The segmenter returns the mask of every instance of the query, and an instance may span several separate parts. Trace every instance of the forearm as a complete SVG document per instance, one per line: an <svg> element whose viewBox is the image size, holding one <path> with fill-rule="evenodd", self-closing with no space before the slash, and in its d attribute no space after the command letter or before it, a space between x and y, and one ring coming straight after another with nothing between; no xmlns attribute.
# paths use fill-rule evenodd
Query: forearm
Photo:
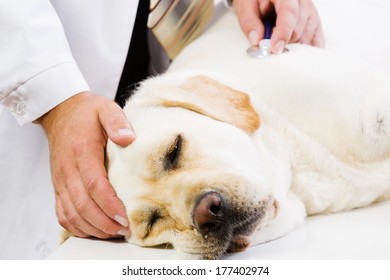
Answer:
<svg viewBox="0 0 390 280"><path fill-rule="evenodd" d="M20 124L33 121L63 101L76 94L89 89L73 58L60 22L55 11L48 0L38 0L34 1L24 0L0 0L0 103L11 111Z"/></svg>

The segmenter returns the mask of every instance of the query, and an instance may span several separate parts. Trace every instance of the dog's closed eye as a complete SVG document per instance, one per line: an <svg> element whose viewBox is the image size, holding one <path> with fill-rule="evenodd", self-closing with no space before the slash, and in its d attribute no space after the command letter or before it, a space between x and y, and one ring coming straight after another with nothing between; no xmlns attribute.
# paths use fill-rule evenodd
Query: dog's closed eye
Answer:
<svg viewBox="0 0 390 280"><path fill-rule="evenodd" d="M161 213L157 210L153 210L150 215L148 219L148 231L150 231L154 225L158 222L158 220L162 218Z"/></svg>
<svg viewBox="0 0 390 280"><path fill-rule="evenodd" d="M132 233L138 236L142 239L146 239L156 231L166 219L163 212L160 208L149 205L146 200L144 208L138 210L133 212L130 217L132 221Z"/></svg>
<svg viewBox="0 0 390 280"><path fill-rule="evenodd" d="M173 170L177 168L178 167L178 163L182 149L183 139L183 137L179 134L175 139L175 141L173 142L165 156L164 163L164 169L167 170Z"/></svg>

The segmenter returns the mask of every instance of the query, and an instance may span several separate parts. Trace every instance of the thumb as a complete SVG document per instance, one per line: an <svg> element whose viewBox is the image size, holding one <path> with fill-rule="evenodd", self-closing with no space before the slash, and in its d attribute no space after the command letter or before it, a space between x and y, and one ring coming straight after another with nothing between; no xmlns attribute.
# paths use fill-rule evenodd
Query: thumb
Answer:
<svg viewBox="0 0 390 280"><path fill-rule="evenodd" d="M260 13L258 5L257 0L247 0L243 1L233 1L239 23L241 28L243 32L247 37L249 41L252 45L257 45L264 35L264 27L260 19Z"/></svg>
<svg viewBox="0 0 390 280"><path fill-rule="evenodd" d="M124 147L130 144L135 140L136 136L133 129L131 125L127 119L123 111L119 105L112 101L108 101L102 108L99 112L99 119L103 129L107 132L108 138L116 144Z"/></svg>

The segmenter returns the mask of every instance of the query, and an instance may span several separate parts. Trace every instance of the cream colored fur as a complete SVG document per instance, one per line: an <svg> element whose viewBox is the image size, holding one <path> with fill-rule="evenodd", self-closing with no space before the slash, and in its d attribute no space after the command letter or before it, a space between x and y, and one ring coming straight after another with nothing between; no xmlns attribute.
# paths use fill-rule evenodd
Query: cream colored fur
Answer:
<svg viewBox="0 0 390 280"><path fill-rule="evenodd" d="M366 206L372 203L390 198L390 77L360 62L320 49L299 45L289 45L289 53L261 60L248 57L245 52L248 45L232 13L227 13L209 31L182 52L165 74L146 80L124 109L137 134L135 142L126 148L119 148L110 142L107 149L109 178L126 207L129 215L132 235L129 241L144 247L169 243L189 258L217 258L229 251L241 251L249 245L269 241L284 235L303 222L306 215L337 212ZM190 214L199 195L209 191L220 191L235 209L243 214L224 238L201 235L194 227ZM178 166L167 170L164 162L179 134L184 138ZM244 220L252 216L258 216L255 229L250 229ZM245 234L238 234L240 227L245 227ZM157 220L150 221L152 215Z"/></svg>

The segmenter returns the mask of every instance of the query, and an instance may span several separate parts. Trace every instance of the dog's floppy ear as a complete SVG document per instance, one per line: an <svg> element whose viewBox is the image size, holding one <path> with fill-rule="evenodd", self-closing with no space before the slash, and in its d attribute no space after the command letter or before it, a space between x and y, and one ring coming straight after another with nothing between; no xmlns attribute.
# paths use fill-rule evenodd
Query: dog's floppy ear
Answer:
<svg viewBox="0 0 390 280"><path fill-rule="evenodd" d="M252 133L258 129L260 125L260 117L252 106L248 95L240 91L233 89L214 80L208 77L199 75L188 79L179 87L185 90L185 94L181 93L173 93L172 95L166 96L161 100L163 106L170 107L181 107L210 117L217 120L229 123L244 130L248 133Z"/></svg>

